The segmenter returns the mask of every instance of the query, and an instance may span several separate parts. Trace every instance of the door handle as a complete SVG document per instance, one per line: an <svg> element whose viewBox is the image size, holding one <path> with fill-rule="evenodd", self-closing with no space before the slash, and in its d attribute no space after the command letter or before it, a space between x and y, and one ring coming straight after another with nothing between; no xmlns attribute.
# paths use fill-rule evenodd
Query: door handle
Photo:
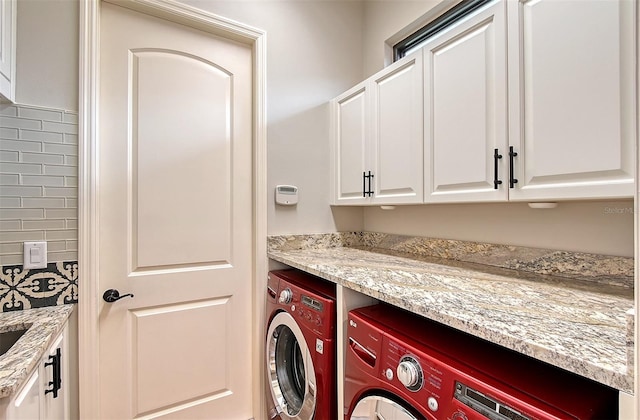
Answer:
<svg viewBox="0 0 640 420"><path fill-rule="evenodd" d="M103 296L103 300L106 302L111 303L115 302L121 299L127 297L131 297L133 299L134 295L130 293L128 294L120 295L119 291L115 289L109 289L104 292Z"/></svg>

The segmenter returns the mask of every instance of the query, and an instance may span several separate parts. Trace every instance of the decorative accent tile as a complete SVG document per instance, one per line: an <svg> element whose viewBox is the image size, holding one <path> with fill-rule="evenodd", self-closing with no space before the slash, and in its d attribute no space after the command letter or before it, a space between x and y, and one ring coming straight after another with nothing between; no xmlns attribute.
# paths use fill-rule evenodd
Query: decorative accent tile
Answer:
<svg viewBox="0 0 640 420"><path fill-rule="evenodd" d="M0 272L0 311L5 312L60 305L78 303L78 264L76 260L67 262L53 262L48 264L46 268L36 269L24 269L22 265L2 266Z"/></svg>

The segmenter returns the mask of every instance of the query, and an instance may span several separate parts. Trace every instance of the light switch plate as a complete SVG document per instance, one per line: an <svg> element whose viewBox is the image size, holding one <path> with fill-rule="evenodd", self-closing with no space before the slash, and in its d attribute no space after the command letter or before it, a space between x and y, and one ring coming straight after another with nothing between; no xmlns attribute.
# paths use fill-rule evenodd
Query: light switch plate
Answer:
<svg viewBox="0 0 640 420"><path fill-rule="evenodd" d="M38 242L24 242L24 259L23 266L25 269L46 268L47 264L47 242L43 241Z"/></svg>

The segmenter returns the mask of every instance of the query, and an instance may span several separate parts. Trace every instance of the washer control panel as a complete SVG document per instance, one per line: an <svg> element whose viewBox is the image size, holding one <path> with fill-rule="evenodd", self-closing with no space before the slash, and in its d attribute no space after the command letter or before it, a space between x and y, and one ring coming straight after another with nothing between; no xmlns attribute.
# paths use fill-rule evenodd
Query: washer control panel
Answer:
<svg viewBox="0 0 640 420"><path fill-rule="evenodd" d="M401 358L397 368L397 375L400 382L408 389L412 391L417 391L422 388L423 382L423 372L420 364L413 356L407 355Z"/></svg>
<svg viewBox="0 0 640 420"><path fill-rule="evenodd" d="M286 304L291 303L291 302L293 298L293 292L288 287L280 292L278 302L282 304Z"/></svg>
<svg viewBox="0 0 640 420"><path fill-rule="evenodd" d="M436 361L424 355L416 349L398 340L385 336L382 341L382 354L380 358L383 362L381 375L387 383L402 391L403 398L410 398L418 405L429 411L438 418L442 410L443 382L445 374L440 364Z"/></svg>

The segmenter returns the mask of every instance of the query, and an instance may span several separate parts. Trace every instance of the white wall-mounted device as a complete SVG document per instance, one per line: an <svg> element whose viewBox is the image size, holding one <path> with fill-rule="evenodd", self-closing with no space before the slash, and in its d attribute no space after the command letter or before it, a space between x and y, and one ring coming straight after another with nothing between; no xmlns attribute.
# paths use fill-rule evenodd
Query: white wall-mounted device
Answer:
<svg viewBox="0 0 640 420"><path fill-rule="evenodd" d="M37 242L24 242L24 249L23 247L24 255L23 266L25 269L46 268L47 266L47 242L43 241Z"/></svg>
<svg viewBox="0 0 640 420"><path fill-rule="evenodd" d="M296 205L298 202L298 187L291 185L277 185L275 189L275 200L277 204L284 205Z"/></svg>

